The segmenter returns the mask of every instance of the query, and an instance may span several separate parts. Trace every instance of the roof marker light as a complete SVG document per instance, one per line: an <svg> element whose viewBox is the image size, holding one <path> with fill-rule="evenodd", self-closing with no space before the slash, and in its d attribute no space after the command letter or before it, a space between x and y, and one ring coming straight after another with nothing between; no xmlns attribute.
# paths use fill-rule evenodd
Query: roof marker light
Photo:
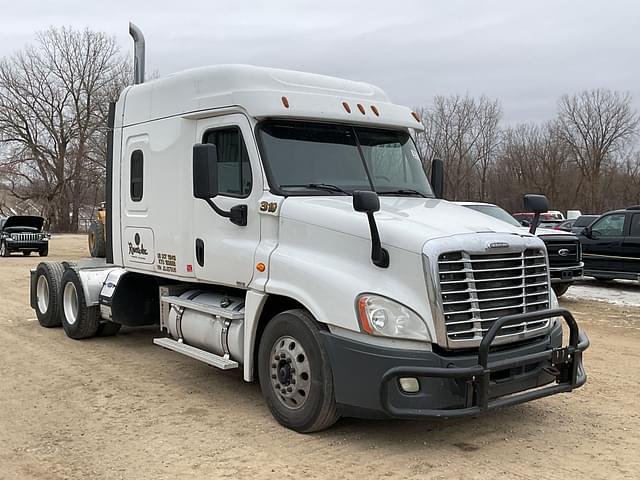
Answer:
<svg viewBox="0 0 640 480"><path fill-rule="evenodd" d="M351 109L349 105L345 100L342 104L344 108L347 113L351 113Z"/></svg>
<svg viewBox="0 0 640 480"><path fill-rule="evenodd" d="M281 98L283 106L288 109L289 107L289 102L287 97L286 96L282 96L282 98Z"/></svg>
<svg viewBox="0 0 640 480"><path fill-rule="evenodd" d="M411 114L415 120L419 123L421 123L421 120L419 115L414 111L412 111Z"/></svg>
<svg viewBox="0 0 640 480"><path fill-rule="evenodd" d="M365 113L365 109L363 105L361 104L357 104L357 106L360 112L364 115Z"/></svg>
<svg viewBox="0 0 640 480"><path fill-rule="evenodd" d="M376 116L380 116L378 108L374 105L371 105L371 109Z"/></svg>

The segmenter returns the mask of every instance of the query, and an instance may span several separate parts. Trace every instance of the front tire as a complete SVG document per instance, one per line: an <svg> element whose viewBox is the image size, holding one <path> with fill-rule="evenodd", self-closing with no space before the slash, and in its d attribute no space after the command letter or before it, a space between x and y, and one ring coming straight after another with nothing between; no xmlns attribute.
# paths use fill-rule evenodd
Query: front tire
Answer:
<svg viewBox="0 0 640 480"><path fill-rule="evenodd" d="M339 417L334 396L333 378L328 355L323 346L320 334L320 328L311 315L305 310L298 309L283 312L277 315L267 324L260 341L258 356L258 368L261 390L271 412L278 422L284 426L301 433L308 433L323 430L334 424Z"/></svg>
<svg viewBox="0 0 640 480"><path fill-rule="evenodd" d="M25 256L26 257L31 255L31 251L24 251L22 252L23 256Z"/></svg>
<svg viewBox="0 0 640 480"><path fill-rule="evenodd" d="M67 336L74 339L83 339L95 336L98 330L100 324L99 319L99 306L87 306L80 278L75 268L71 267L66 269L62 277L60 296L62 325Z"/></svg>
<svg viewBox="0 0 640 480"><path fill-rule="evenodd" d="M569 283L563 283L561 284L557 284L552 286L553 289L557 297L560 297L566 293L571 284Z"/></svg>
<svg viewBox="0 0 640 480"><path fill-rule="evenodd" d="M56 327L61 325L61 320L59 296L59 291L64 271L64 267L59 263L45 262L39 264L36 270L36 277L35 290L36 294L35 303L36 316L40 325L47 328Z"/></svg>
<svg viewBox="0 0 640 480"><path fill-rule="evenodd" d="M39 256L42 257L47 257L48 255L48 249L49 251L48 245L46 246L40 250L39 251Z"/></svg>
<svg viewBox="0 0 640 480"><path fill-rule="evenodd" d="M0 242L0 257L9 257L10 255L10 253L8 247L7 247L5 242Z"/></svg>

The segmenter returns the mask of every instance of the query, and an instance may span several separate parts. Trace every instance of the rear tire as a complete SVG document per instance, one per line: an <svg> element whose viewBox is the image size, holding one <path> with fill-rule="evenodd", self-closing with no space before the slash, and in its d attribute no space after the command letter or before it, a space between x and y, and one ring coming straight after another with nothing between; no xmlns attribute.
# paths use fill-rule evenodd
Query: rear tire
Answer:
<svg viewBox="0 0 640 480"><path fill-rule="evenodd" d="M270 411L279 423L288 428L303 433L316 432L327 428L334 424L339 417L335 401L332 373L328 355L323 346L320 334L320 328L311 315L305 310L297 309L283 312L277 315L267 324L261 338L258 355L258 366L260 386Z"/></svg>
<svg viewBox="0 0 640 480"><path fill-rule="evenodd" d="M89 227L88 238L89 247L90 253L92 257L105 257L106 252L105 243L104 226L101 222L93 221Z"/></svg>
<svg viewBox="0 0 640 480"><path fill-rule="evenodd" d="M561 284L557 284L552 286L553 289L557 297L560 297L566 293L571 284L569 283L563 283Z"/></svg>
<svg viewBox="0 0 640 480"><path fill-rule="evenodd" d="M62 277L64 272L64 267L59 263L45 262L39 264L36 270L36 279L35 288L36 292L35 305L36 316L40 325L47 328L56 327L61 325L61 320L59 296Z"/></svg>
<svg viewBox="0 0 640 480"><path fill-rule="evenodd" d="M99 327L99 306L87 306L80 278L75 268L71 267L66 269L62 277L59 295L60 300L62 325L67 336L74 339L83 339L95 336Z"/></svg>

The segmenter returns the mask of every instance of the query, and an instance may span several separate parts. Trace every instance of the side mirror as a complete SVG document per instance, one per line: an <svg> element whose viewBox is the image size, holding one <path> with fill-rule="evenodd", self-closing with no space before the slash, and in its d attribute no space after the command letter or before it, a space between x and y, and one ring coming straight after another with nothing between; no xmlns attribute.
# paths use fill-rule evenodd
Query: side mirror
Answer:
<svg viewBox="0 0 640 480"><path fill-rule="evenodd" d="M590 227L588 225L586 228L585 226L581 232L581 234L588 238L592 238L592 231Z"/></svg>
<svg viewBox="0 0 640 480"><path fill-rule="evenodd" d="M217 160L217 150L215 145L211 144L196 144L193 148L193 194L195 198L202 199L209 199L218 195Z"/></svg>
<svg viewBox="0 0 640 480"><path fill-rule="evenodd" d="M371 213L379 211L380 207L379 197L375 192L371 191L353 191L353 206L354 210L358 212Z"/></svg>
<svg viewBox="0 0 640 480"><path fill-rule="evenodd" d="M529 227L531 224L531 222L527 220L523 219L521 221L520 219L520 224L524 227Z"/></svg>
<svg viewBox="0 0 640 480"><path fill-rule="evenodd" d="M549 205L547 197L543 195L529 194L524 194L524 209L526 212L539 213L546 213L549 209Z"/></svg>
<svg viewBox="0 0 640 480"><path fill-rule="evenodd" d="M372 246L371 255L371 259L373 264L381 268L387 268L389 265L389 254L387 250L382 247L376 222L374 216L374 212L379 211L380 207L380 203L378 195L372 191L353 191L353 207L355 211L366 213L368 220L370 229Z"/></svg>
<svg viewBox="0 0 640 480"><path fill-rule="evenodd" d="M431 185L433 189L435 197L440 199L443 198L444 184L444 163L441 159L433 159L431 169Z"/></svg>
<svg viewBox="0 0 640 480"><path fill-rule="evenodd" d="M543 195L529 194L525 194L523 199L524 207L525 212L534 212L534 217L531 223L529 232L534 235L539 224L540 214L549 211L549 206L548 199Z"/></svg>

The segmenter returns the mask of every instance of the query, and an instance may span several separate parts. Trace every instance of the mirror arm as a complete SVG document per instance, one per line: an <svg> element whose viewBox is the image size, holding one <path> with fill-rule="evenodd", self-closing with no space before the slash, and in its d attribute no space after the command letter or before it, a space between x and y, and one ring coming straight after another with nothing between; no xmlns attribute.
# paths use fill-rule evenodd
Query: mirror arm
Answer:
<svg viewBox="0 0 640 480"><path fill-rule="evenodd" d="M367 212L367 216L369 223L371 235L372 248L371 255L371 259L374 264L375 265L381 268L387 268L389 265L389 254L387 250L382 247L378 231L373 212Z"/></svg>
<svg viewBox="0 0 640 480"><path fill-rule="evenodd" d="M539 224L540 218L540 213L535 213L531 223L529 233L534 235Z"/></svg>
<svg viewBox="0 0 640 480"><path fill-rule="evenodd" d="M230 211L225 211L219 208L210 198L204 199L211 208L219 215L225 218L229 218L231 222L239 226L247 226L247 206L243 204L232 207Z"/></svg>

